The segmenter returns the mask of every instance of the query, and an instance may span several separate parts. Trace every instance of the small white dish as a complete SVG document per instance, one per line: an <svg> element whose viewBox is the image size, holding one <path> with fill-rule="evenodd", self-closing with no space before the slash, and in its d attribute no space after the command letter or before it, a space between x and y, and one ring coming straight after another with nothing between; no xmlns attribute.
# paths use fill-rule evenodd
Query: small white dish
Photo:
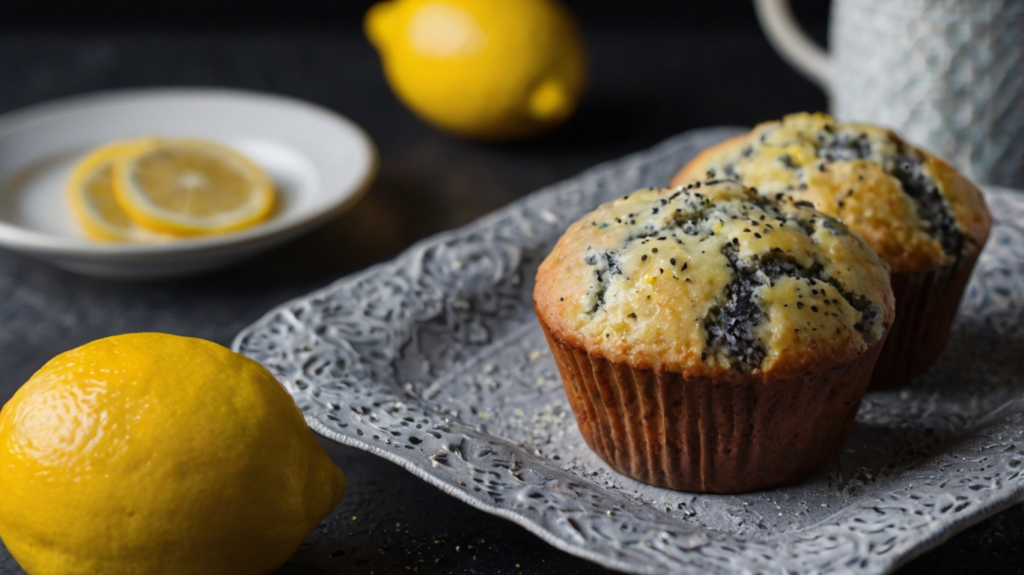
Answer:
<svg viewBox="0 0 1024 575"><path fill-rule="evenodd" d="M344 212L367 190L377 170L377 153L372 141L361 128L346 118L327 109L287 97L224 89L164 88L97 93L36 105L0 116L0 246L71 271L92 276L123 279L151 279L187 275L229 264L281 243ZM73 164L89 150L109 141L142 136L205 138L231 146L254 160L272 177L278 192L279 204L271 220L240 232L155 244L106 243L89 240L73 220L63 197L63 186Z"/></svg>

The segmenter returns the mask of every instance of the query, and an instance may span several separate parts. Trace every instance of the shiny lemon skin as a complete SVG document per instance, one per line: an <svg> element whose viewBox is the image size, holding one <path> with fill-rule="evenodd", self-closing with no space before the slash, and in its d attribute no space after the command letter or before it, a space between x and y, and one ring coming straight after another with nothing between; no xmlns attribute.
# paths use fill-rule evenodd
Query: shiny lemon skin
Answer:
<svg viewBox="0 0 1024 575"><path fill-rule="evenodd" d="M273 376L256 362L206 340L143 332L101 339L59 355L42 367L0 411L0 538L28 574L134 574L268 574L281 565L344 495L344 477L309 431L297 406Z"/></svg>
<svg viewBox="0 0 1024 575"><path fill-rule="evenodd" d="M585 44L573 15L556 0L391 0L372 5L364 20L365 33L380 54L388 82L400 100L423 119L443 129L468 138L494 141L523 139L545 132L565 122L574 112L585 88L588 66Z"/></svg>

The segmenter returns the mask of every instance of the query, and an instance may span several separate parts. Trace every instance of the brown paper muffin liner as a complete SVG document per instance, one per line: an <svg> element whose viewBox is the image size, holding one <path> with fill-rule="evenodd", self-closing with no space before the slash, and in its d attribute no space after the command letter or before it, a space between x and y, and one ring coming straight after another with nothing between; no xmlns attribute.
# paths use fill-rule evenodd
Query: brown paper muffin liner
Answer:
<svg viewBox="0 0 1024 575"><path fill-rule="evenodd" d="M896 316L875 368L868 390L878 390L908 382L929 369L943 353L964 291L980 252L980 248L974 253L960 257L954 262L935 271L923 274L893 273L891 279L896 305Z"/></svg>
<svg viewBox="0 0 1024 575"><path fill-rule="evenodd" d="M803 480L826 465L841 450L858 409L881 346L881 341L852 362L802 376L773 378L725 371L721 377L687 377L671 372L640 369L594 356L560 341L542 324L579 427L587 444L615 470L643 482L679 490L710 493L737 493L766 489Z"/></svg>

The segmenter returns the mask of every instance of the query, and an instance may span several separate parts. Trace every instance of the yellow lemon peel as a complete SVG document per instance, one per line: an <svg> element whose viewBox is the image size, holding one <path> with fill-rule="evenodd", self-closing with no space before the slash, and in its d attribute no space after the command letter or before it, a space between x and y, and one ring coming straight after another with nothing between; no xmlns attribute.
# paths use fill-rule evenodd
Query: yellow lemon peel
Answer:
<svg viewBox="0 0 1024 575"><path fill-rule="evenodd" d="M265 574L279 567L344 496L345 478L308 429L298 408L274 377L258 363L209 341L154 333L107 337L57 356L40 369L0 411L0 535L14 557L29 574L81 575L178 574L184 573Z"/></svg>
<svg viewBox="0 0 1024 575"><path fill-rule="evenodd" d="M557 0L391 0L373 5L364 18L365 34L380 53L386 78L399 99L421 118L443 129L468 138L487 140L515 140L537 135L562 123L574 113L585 86L587 73L587 55L582 36L572 14Z"/></svg>

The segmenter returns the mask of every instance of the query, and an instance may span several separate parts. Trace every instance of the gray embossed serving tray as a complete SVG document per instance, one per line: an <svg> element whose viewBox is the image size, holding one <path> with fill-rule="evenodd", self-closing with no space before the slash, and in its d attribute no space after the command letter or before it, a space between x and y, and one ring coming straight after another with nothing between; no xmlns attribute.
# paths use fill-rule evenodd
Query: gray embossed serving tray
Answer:
<svg viewBox="0 0 1024 575"><path fill-rule="evenodd" d="M910 386L867 396L844 452L826 469L800 485L737 496L701 495L647 486L610 471L583 443L532 309L532 279L538 265L568 224L599 204L640 187L666 183L675 170L703 148L738 132L735 128L691 131L648 150L601 166L533 194L468 226L425 240L394 259L278 307L238 335L232 347L268 366L294 397L312 428L326 436L392 460L456 498L522 525L559 549L622 571L642 574L764 572L885 573L943 541L957 531L1024 498L1024 196L1007 189L986 190L996 223L963 302L947 353L937 367Z"/></svg>

